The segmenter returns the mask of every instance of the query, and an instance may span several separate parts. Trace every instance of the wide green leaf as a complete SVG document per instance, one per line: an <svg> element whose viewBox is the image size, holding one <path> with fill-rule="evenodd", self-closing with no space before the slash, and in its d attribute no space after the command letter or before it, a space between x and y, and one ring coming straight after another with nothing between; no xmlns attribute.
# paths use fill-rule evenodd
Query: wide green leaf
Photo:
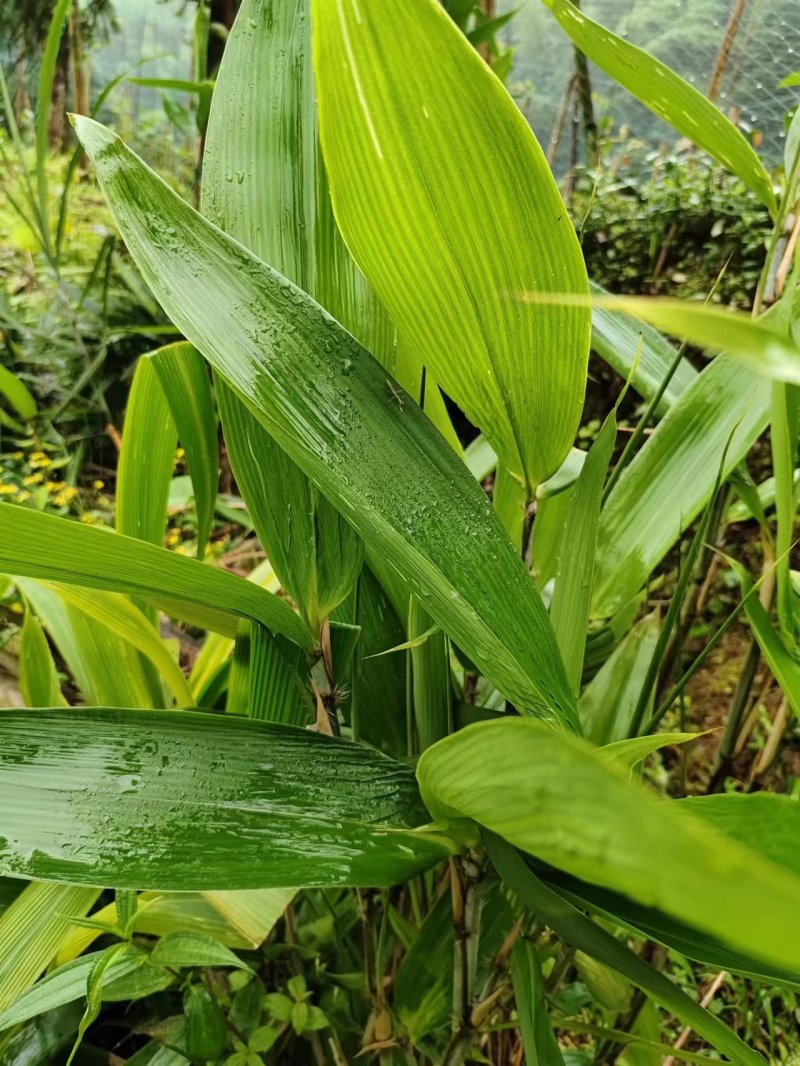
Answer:
<svg viewBox="0 0 800 1066"><path fill-rule="evenodd" d="M422 794L431 812L443 824L468 817L557 869L656 909L714 937L754 959L788 969L797 967L793 928L800 925L796 904L800 878L705 823L674 802L660 800L594 755L585 742L532 721L519 719L477 723L442 741L423 754L417 767ZM658 841L658 848L642 849L643 840Z"/></svg>
<svg viewBox="0 0 800 1066"><path fill-rule="evenodd" d="M508 469L524 479L529 493L557 469L573 442L582 408L590 334L589 307L526 305L514 299L515 292L587 294L586 271L576 236L543 153L530 128L504 87L435 0L318 0L314 4L314 38L321 135L337 220L350 250L392 316L402 337L431 367L436 378L486 436Z"/></svg>
<svg viewBox="0 0 800 1066"><path fill-rule="evenodd" d="M133 538L115 534L101 528L49 515L24 507L5 504L0 511L0 572L128 594L141 597L169 609L187 607L192 618L197 607L212 629L220 625L224 631L231 631L230 615L249 618L303 646L310 646L310 635L300 619L283 600L261 588L224 571Z"/></svg>
<svg viewBox="0 0 800 1066"><path fill-rule="evenodd" d="M193 211L110 132L87 118L76 118L76 126L133 257L167 313L243 398L278 442L378 554L403 575L431 615L517 707L565 721L573 716L573 705L547 614L521 560L515 553L480 486L416 404L388 377L385 369L311 299Z"/></svg>
<svg viewBox="0 0 800 1066"><path fill-rule="evenodd" d="M590 19L568 0L543 0L579 50L659 117L708 153L745 183L771 211L775 209L775 197L770 179L760 159L739 129L705 96L659 60Z"/></svg>
<svg viewBox="0 0 800 1066"><path fill-rule="evenodd" d="M371 349L391 349L391 325L343 245L334 222L317 142L316 109L311 62L308 0L280 1L244 0L226 47L210 115L204 158L202 186L204 214L259 257L315 297ZM217 381L221 412L230 461L260 538L282 582L317 634L331 611L346 597L357 579L364 551L356 534L223 381ZM258 92L252 92L252 71L261 71Z"/></svg>
<svg viewBox="0 0 800 1066"><path fill-rule="evenodd" d="M389 886L398 883L445 858L454 845L445 837L412 830L428 821L411 769L366 747L302 730L240 718L194 712L87 709L78 711L6 711L0 736L0 874L116 887L188 891L333 885Z"/></svg>

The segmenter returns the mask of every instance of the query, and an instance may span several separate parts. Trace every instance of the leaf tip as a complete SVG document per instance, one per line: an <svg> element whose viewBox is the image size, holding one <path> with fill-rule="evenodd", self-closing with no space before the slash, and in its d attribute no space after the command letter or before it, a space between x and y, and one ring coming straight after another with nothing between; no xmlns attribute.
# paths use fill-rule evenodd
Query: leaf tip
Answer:
<svg viewBox="0 0 800 1066"><path fill-rule="evenodd" d="M113 145L119 138L105 126L86 116L75 113L69 113L68 117L79 141L87 153L91 157Z"/></svg>

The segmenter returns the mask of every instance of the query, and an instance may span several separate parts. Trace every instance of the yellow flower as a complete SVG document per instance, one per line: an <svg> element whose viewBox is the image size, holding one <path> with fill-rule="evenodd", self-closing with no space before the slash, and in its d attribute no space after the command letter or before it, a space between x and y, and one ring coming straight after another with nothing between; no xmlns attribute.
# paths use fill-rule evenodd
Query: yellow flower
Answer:
<svg viewBox="0 0 800 1066"><path fill-rule="evenodd" d="M41 457L39 458L32 455L29 460L29 465L34 468L46 468L52 465L52 461L48 458L38 453Z"/></svg>
<svg viewBox="0 0 800 1066"><path fill-rule="evenodd" d="M10 609L13 613L18 614L23 614L23 609L22 604L18 602L15 602L10 605Z"/></svg>
<svg viewBox="0 0 800 1066"><path fill-rule="evenodd" d="M104 487L104 481L100 480L95 480L92 485L93 488L98 491L102 490Z"/></svg>
<svg viewBox="0 0 800 1066"><path fill-rule="evenodd" d="M18 490L16 485L11 484L7 483L2 483L0 486L0 495L11 495L15 494Z"/></svg>
<svg viewBox="0 0 800 1066"><path fill-rule="evenodd" d="M19 502L24 502L30 499L31 494L26 491L20 491L18 497L17 497Z"/></svg>
<svg viewBox="0 0 800 1066"><path fill-rule="evenodd" d="M18 452L11 453L11 458L17 460L24 459L24 452L20 451L16 451Z"/></svg>
<svg viewBox="0 0 800 1066"><path fill-rule="evenodd" d="M179 447L177 450L175 455L176 461L183 459L185 455L185 451L183 447Z"/></svg>
<svg viewBox="0 0 800 1066"><path fill-rule="evenodd" d="M27 486L35 485L40 484L43 480L43 473L37 473L35 474L29 475L23 478L23 484Z"/></svg>
<svg viewBox="0 0 800 1066"><path fill-rule="evenodd" d="M90 513L86 512L81 515L80 521L87 524L92 524L94 521L93 517Z"/></svg>
<svg viewBox="0 0 800 1066"><path fill-rule="evenodd" d="M64 506L72 500L77 493L77 489L70 487L66 487L53 497L53 501L56 506Z"/></svg>

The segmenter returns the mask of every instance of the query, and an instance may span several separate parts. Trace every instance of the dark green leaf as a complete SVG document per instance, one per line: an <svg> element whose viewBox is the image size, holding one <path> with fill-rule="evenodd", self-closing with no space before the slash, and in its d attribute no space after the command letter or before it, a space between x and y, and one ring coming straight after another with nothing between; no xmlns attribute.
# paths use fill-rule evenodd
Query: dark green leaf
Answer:
<svg viewBox="0 0 800 1066"><path fill-rule="evenodd" d="M194 712L90 711L6 711L0 736L0 807L3 811L0 870L18 876L125 887L189 890L286 887L341 884L392 885L440 861L453 846L446 838L411 831L428 820L409 768L358 744L274 724Z"/></svg>

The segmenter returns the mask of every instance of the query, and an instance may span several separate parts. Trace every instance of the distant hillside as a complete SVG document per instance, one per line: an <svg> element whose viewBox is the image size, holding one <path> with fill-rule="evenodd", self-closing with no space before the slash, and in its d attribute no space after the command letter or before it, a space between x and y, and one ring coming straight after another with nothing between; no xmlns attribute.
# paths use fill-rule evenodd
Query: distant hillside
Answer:
<svg viewBox="0 0 800 1066"><path fill-rule="evenodd" d="M797 0L749 0L730 58L719 102L723 108L738 107L741 127L747 134L757 131L763 136L763 152L773 161L781 157L784 114L797 98L797 90L777 90L779 80L800 68L800 20ZM588 15L654 53L699 88L706 89L734 0L585 0L581 7ZM521 9L508 26L506 38L516 49L512 86L542 143L549 139L559 105L572 70L571 44L540 0L501 0L501 10ZM617 125L628 124L632 134L654 147L673 136L666 126L595 70L593 81L599 115L609 114Z"/></svg>

